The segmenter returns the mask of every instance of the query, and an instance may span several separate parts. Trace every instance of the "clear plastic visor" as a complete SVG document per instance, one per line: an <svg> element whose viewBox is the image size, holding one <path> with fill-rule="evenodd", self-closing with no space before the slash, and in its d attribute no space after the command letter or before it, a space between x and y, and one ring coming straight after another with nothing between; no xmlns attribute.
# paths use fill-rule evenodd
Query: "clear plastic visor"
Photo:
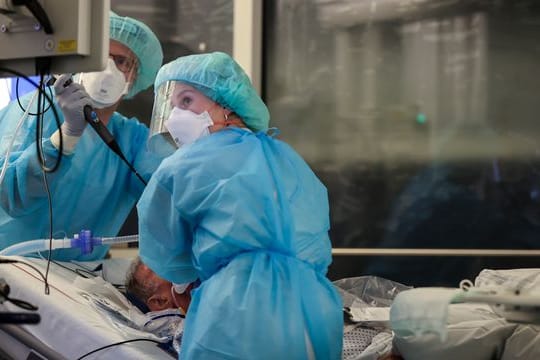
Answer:
<svg viewBox="0 0 540 360"><path fill-rule="evenodd" d="M161 85L155 92L154 104L149 129L149 137L147 142L148 150L163 156L167 156L176 151L177 147L165 125L165 123L168 119L173 108L172 102L171 102L174 89L177 81L167 81Z"/></svg>

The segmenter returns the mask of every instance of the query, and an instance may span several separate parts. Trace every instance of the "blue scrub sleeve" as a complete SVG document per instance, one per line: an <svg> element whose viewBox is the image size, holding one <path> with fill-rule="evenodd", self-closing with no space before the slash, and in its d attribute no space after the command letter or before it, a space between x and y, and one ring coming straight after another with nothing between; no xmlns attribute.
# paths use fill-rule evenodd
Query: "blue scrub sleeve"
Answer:
<svg viewBox="0 0 540 360"><path fill-rule="evenodd" d="M139 216L139 249L141 260L162 278L175 283L187 283L195 281L198 276L192 262L191 249L193 233L191 224L186 221L175 206L172 193L154 176L150 181L137 205Z"/></svg>
<svg viewBox="0 0 540 360"><path fill-rule="evenodd" d="M41 206L48 196L44 189L43 174L37 159L37 152L35 142L22 151L18 151L11 154L3 183L0 187L0 204L4 210L12 217L17 217L34 211ZM54 192L54 186L58 183L57 179L63 176L69 170L72 156L68 156L64 155L59 169L52 173L47 174L48 181L51 188L51 192ZM43 152L49 167L58 157L58 150L54 147L49 139L43 141ZM2 165L4 159L0 158Z"/></svg>

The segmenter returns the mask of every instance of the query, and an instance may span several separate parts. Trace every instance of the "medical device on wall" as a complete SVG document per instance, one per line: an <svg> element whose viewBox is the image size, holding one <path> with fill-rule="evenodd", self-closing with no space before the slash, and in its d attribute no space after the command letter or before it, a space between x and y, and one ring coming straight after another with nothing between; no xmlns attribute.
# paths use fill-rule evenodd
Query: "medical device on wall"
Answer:
<svg viewBox="0 0 540 360"><path fill-rule="evenodd" d="M0 67L20 72L28 76L37 75L36 63L37 59L50 58L50 73L69 73L99 71L105 68L108 57L109 41L109 18L110 0L0 0L0 58ZM0 77L12 77L13 74L0 71Z"/></svg>

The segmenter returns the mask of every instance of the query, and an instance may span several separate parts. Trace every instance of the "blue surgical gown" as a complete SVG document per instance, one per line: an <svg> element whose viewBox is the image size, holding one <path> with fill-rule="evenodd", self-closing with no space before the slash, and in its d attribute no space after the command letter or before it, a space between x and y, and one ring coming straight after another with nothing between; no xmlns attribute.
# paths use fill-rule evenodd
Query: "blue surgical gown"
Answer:
<svg viewBox="0 0 540 360"><path fill-rule="evenodd" d="M331 244L329 238L329 209L326 189L298 154L286 144L262 132L254 133L241 129L231 128L210 135L185 148L181 148L163 162L151 179L138 204L141 259L160 276L176 283L185 283L200 277L202 285L194 291L187 316L180 355L180 359L308 359L307 341L308 337L317 359L339 359L341 355L343 324L341 299L325 275L331 260Z"/></svg>
<svg viewBox="0 0 540 360"><path fill-rule="evenodd" d="M63 156L60 167L56 172L47 174L52 200L54 238L61 238L65 235L70 237L84 229L90 229L94 235L103 237L116 236L131 210L142 193L144 186L122 161L102 141L94 130L88 125L71 155ZM16 139L4 181L0 188L0 249L25 240L49 238L49 215L47 194L44 187L43 176L37 161L35 138L36 118L29 116ZM115 112L107 125L128 160L145 179L149 179L161 160L145 150L149 128L135 119L129 119ZM16 124L22 113L16 102L12 102L0 112L0 165L4 163L7 145L15 130ZM49 159L47 165L51 166L59 154L48 138L57 129L53 113L49 108L44 117L43 146L45 157ZM98 246L91 254L81 255L80 249L63 249L52 252L56 260L91 260L103 258L108 250L108 246ZM33 93L21 98L23 106L27 105ZM62 123L62 112L56 107ZM32 112L36 111L35 100Z"/></svg>

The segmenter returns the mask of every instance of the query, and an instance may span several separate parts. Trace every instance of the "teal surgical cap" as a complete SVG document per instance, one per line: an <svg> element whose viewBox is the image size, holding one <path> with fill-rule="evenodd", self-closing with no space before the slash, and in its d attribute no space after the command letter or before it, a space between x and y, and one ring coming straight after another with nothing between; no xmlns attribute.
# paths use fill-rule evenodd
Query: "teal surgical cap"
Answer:
<svg viewBox="0 0 540 360"><path fill-rule="evenodd" d="M163 61L163 53L160 42L156 36L148 26L141 22L132 18L119 16L111 11L110 16L110 39L118 41L130 49L136 56L138 60L138 73L135 81L126 97L129 99L141 91L146 89L152 84L159 69Z"/></svg>
<svg viewBox="0 0 540 360"><path fill-rule="evenodd" d="M240 66L226 53L218 52L204 54L199 54L181 57L163 66L158 73L155 83L154 92L167 81L180 81L193 87L217 103L236 113L250 129L256 131L267 130L270 116L268 109L253 87L249 78Z"/></svg>

